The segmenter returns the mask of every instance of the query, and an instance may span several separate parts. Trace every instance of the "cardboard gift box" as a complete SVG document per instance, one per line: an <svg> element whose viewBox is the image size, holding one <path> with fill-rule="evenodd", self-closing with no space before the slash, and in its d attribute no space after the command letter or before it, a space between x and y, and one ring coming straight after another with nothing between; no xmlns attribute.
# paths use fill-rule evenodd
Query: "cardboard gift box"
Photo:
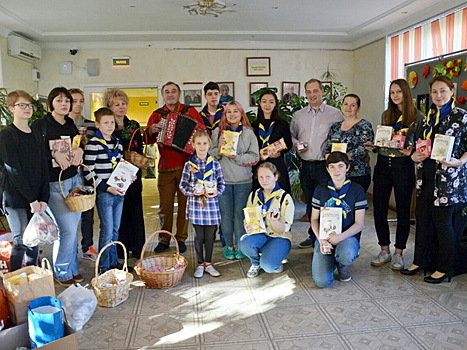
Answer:
<svg viewBox="0 0 467 350"><path fill-rule="evenodd" d="M347 143L332 143L331 146L331 152L338 152L347 153Z"/></svg>
<svg viewBox="0 0 467 350"><path fill-rule="evenodd" d="M444 160L449 161L451 157L455 139L455 137L441 134L436 134L434 138L431 155L431 159L440 161L444 159Z"/></svg>
<svg viewBox="0 0 467 350"><path fill-rule="evenodd" d="M219 153L222 155L232 156L236 156L237 154L237 147L239 139L240 134L239 132L235 132L228 130L224 130L222 133L222 138L224 142L224 143L220 148Z"/></svg>
<svg viewBox="0 0 467 350"><path fill-rule="evenodd" d="M319 239L326 239L332 234L342 234L342 208L338 207L325 207L321 209L320 214Z"/></svg>
<svg viewBox="0 0 467 350"><path fill-rule="evenodd" d="M376 131L374 143L374 145L382 147L387 146L389 146L389 142L391 141L393 132L393 127L389 126L386 126L378 125Z"/></svg>

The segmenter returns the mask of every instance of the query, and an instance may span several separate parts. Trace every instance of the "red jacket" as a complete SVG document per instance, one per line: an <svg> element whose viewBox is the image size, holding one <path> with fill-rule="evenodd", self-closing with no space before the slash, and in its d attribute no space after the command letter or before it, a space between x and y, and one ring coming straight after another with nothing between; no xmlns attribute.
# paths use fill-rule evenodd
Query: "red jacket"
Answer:
<svg viewBox="0 0 467 350"><path fill-rule="evenodd" d="M160 158L158 167L159 171L168 171L173 170L182 169L185 163L189 160L190 155L186 153L177 151L171 147L163 145L159 143L158 147L160 154ZM149 129L154 123L158 123L165 116L161 114L154 111L150 117L147 124L147 129ZM203 123L203 121L201 117L196 109L191 107L183 114ZM147 144L153 144L156 142L157 132L151 136L147 135ZM183 104L179 104L177 111L181 111L187 105ZM165 111L170 112L170 111L166 105L161 108Z"/></svg>

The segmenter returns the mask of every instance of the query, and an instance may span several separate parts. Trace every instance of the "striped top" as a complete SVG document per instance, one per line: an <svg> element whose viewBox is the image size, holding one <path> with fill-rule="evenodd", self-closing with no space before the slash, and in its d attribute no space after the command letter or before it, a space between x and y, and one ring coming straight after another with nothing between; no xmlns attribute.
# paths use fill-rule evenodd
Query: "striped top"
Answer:
<svg viewBox="0 0 467 350"><path fill-rule="evenodd" d="M107 182L113 170L112 162L110 161L109 156L101 143L96 138L92 138L85 146L84 157L83 163L91 170L91 174L87 169L83 167L83 174L87 183L92 183L92 176L95 176L97 191L100 192L106 192L108 187ZM123 148L120 142L118 147L119 151L117 158L117 162L122 159L123 152ZM115 140L113 136L111 141L107 141L108 147L112 150L115 146Z"/></svg>

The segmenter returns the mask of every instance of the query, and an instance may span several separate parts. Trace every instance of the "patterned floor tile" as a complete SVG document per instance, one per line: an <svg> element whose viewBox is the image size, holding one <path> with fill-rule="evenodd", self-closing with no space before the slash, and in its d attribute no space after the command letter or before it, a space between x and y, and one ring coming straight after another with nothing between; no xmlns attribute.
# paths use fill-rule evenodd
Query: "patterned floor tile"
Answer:
<svg viewBox="0 0 467 350"><path fill-rule="evenodd" d="M465 350L467 347L467 325L464 323L460 324L426 326L414 328L408 328L408 331L412 333L424 344L431 350Z"/></svg>
<svg viewBox="0 0 467 350"><path fill-rule="evenodd" d="M183 288L183 286L168 289L143 289L141 297L141 301L136 315L153 315L161 312L161 310L169 310L173 313L179 314L192 313L195 311L196 297L197 292L192 288Z"/></svg>
<svg viewBox="0 0 467 350"><path fill-rule="evenodd" d="M316 288L312 289L311 292L313 296L317 301L319 303L328 303L336 301L334 300L344 301L369 300L369 295L363 291L356 283L352 282L343 282L335 281L335 283L332 283L329 287L324 289Z"/></svg>
<svg viewBox="0 0 467 350"><path fill-rule="evenodd" d="M344 302L340 301L323 305L321 306L331 318L339 331L369 330L398 325L392 320L372 301L363 301L356 301Z"/></svg>
<svg viewBox="0 0 467 350"><path fill-rule="evenodd" d="M413 286L401 278L399 273L395 274L380 275L360 276L356 281L361 287L371 295L376 298L381 297L398 296L413 295L418 293L418 291L412 287Z"/></svg>
<svg viewBox="0 0 467 350"><path fill-rule="evenodd" d="M247 283L244 277L242 266L240 262L236 260L226 260L222 257L221 261L213 263L215 267L222 275L218 277L212 277L206 272L203 277L194 281L200 286L205 286L209 285L213 287L222 288L228 288L232 286L242 287L246 287ZM187 269L186 275L188 273L192 278L194 271L194 267L190 270Z"/></svg>
<svg viewBox="0 0 467 350"><path fill-rule="evenodd" d="M305 305L301 306L277 307L264 313L264 318L273 337L284 337L296 335L305 336L305 335L328 334L335 332L335 328L330 325L316 306L312 305Z"/></svg>
<svg viewBox="0 0 467 350"><path fill-rule="evenodd" d="M409 350L422 349L424 348L417 343L409 336L398 328L397 330L387 330L378 332L351 334L344 334L343 337L352 345L354 349L363 350L385 349L386 350L399 350L404 349Z"/></svg>
<svg viewBox="0 0 467 350"><path fill-rule="evenodd" d="M206 345L220 345L230 343L252 341L266 341L268 337L263 323L259 315L250 311L246 305L243 315L240 311L232 312L226 308L204 312L200 312L198 315L200 319L200 332L202 340L202 344Z"/></svg>
<svg viewBox="0 0 467 350"><path fill-rule="evenodd" d="M315 302L313 299L301 284L297 284L294 280L290 279L280 284L271 285L262 287L252 288L256 300L261 304L263 310L268 310L274 307L281 306L306 305L314 304Z"/></svg>
<svg viewBox="0 0 467 350"><path fill-rule="evenodd" d="M319 336L321 337L316 337L304 339L299 339L293 338L286 340L276 341L276 348L279 350L293 350L314 349L319 350L323 349L330 350L336 350L351 349L337 336Z"/></svg>
<svg viewBox="0 0 467 350"><path fill-rule="evenodd" d="M273 350L274 348L272 344L268 342L255 342L253 343L236 343L222 344L210 345L206 345L201 349L208 350Z"/></svg>
<svg viewBox="0 0 467 350"><path fill-rule="evenodd" d="M231 315L234 315L238 313L243 316L248 312L255 314L259 312L254 297L248 288L237 287L225 288L220 288L208 286L203 286L198 289L197 298L198 308L199 312L205 312L222 310L223 309Z"/></svg>
<svg viewBox="0 0 467 350"><path fill-rule="evenodd" d="M84 326L82 331L78 332L79 349L99 348L97 349L124 349L128 347L129 342L131 335L131 330L133 327L134 319L130 318L93 318Z"/></svg>
<svg viewBox="0 0 467 350"><path fill-rule="evenodd" d="M407 326L444 322L455 322L460 320L459 318L446 311L435 302L423 295L418 295L416 296L406 296L399 298L378 299L378 302L402 324L402 325Z"/></svg>
<svg viewBox="0 0 467 350"><path fill-rule="evenodd" d="M437 293L429 294L429 296L435 300L440 304L456 315L463 319L467 319L467 291L462 292L454 293Z"/></svg>
<svg viewBox="0 0 467 350"><path fill-rule="evenodd" d="M171 345L183 346L193 346L199 343L199 330L192 314L183 315L167 314L167 310L161 310L161 314L156 314L152 316L143 316L135 318L135 324L130 343L130 347L145 347Z"/></svg>

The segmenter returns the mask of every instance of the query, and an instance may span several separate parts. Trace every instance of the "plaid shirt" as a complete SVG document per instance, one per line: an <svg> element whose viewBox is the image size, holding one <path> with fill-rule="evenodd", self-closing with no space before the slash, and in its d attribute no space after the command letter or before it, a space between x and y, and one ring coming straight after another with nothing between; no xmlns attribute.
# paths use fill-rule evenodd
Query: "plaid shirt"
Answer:
<svg viewBox="0 0 467 350"><path fill-rule="evenodd" d="M217 182L217 197L205 198L203 207L203 200L204 196L194 196L193 193L194 187L198 180L192 170L192 166L187 162L185 163L179 187L183 194L188 197L186 211L186 217L192 224L201 225L218 225L220 222L220 214L218 198L223 192L225 188L225 183L221 167L219 161L213 160L213 173L209 180ZM195 162L200 172L204 174L206 166L206 160L199 159L195 154Z"/></svg>

